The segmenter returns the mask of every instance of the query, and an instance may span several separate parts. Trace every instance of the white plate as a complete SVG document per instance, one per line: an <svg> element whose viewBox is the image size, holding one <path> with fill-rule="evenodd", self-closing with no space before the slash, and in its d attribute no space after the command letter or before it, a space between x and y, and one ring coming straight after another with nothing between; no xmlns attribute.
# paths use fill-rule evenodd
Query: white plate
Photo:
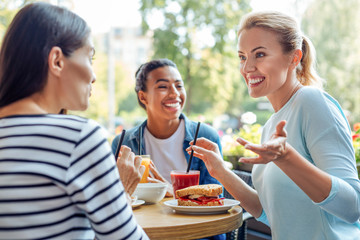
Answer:
<svg viewBox="0 0 360 240"><path fill-rule="evenodd" d="M134 208L135 208L145 203L145 201L143 200L136 200L135 202L131 204L133 209Z"/></svg>
<svg viewBox="0 0 360 240"><path fill-rule="evenodd" d="M215 214L222 213L226 212L234 206L238 205L241 203L239 201L231 199L224 199L224 205L220 206L178 206L178 204L177 200L171 200L164 202L165 205L170 207L176 211L176 212L190 214Z"/></svg>

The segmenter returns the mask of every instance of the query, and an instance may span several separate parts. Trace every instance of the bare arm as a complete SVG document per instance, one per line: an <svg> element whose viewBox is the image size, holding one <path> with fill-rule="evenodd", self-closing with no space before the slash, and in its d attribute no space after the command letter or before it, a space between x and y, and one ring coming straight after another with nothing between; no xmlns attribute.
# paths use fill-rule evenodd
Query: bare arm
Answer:
<svg viewBox="0 0 360 240"><path fill-rule="evenodd" d="M254 216L259 217L262 212L262 207L256 191L248 185L241 179L229 169L226 167L219 151L217 144L214 143L204 138L198 138L195 146L191 146L187 151L194 150L194 156L199 158L203 160L211 176L217 179L233 197L241 202L241 206Z"/></svg>

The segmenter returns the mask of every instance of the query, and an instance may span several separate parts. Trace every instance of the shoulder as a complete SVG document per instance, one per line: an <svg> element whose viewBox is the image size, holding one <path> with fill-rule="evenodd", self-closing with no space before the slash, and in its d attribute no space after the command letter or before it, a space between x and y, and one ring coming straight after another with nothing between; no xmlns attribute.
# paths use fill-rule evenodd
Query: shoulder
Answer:
<svg viewBox="0 0 360 240"><path fill-rule="evenodd" d="M58 130L68 130L76 132L81 132L83 128L89 125L96 125L96 123L94 122L89 123L89 119L84 118L82 117L71 115L52 114L48 114L43 116L38 116L32 117L33 122L34 121L38 121L40 123L44 121L44 123L48 126Z"/></svg>
<svg viewBox="0 0 360 240"><path fill-rule="evenodd" d="M49 119L49 121L51 121L66 124L81 125L86 124L89 120L89 119L78 116L72 115L53 114L51 114L45 115L47 116L45 117Z"/></svg>
<svg viewBox="0 0 360 240"><path fill-rule="evenodd" d="M51 130L52 133L55 133L64 138L69 139L74 143L76 148L81 149L85 149L89 147L89 143L97 143L101 144L107 142L108 133L107 130L94 120L72 115L64 115L50 114L46 116L47 123L52 125L54 130Z"/></svg>
<svg viewBox="0 0 360 240"><path fill-rule="evenodd" d="M327 109L333 107L339 108L340 111L340 106L336 100L334 98L324 91L320 89L313 87L303 87L296 98L295 103L297 103L304 110L311 112L316 112L322 109Z"/></svg>
<svg viewBox="0 0 360 240"><path fill-rule="evenodd" d="M299 90L298 98L304 101L309 101L320 100L324 98L324 91L320 89L315 87L305 86Z"/></svg>
<svg viewBox="0 0 360 240"><path fill-rule="evenodd" d="M347 120L345 115L340 105L335 98L334 98L326 92L320 89L312 87L304 87L299 94L298 99L295 100L298 105L299 113L302 117L307 119L312 120L316 119L324 124L326 122L339 124L347 126Z"/></svg>

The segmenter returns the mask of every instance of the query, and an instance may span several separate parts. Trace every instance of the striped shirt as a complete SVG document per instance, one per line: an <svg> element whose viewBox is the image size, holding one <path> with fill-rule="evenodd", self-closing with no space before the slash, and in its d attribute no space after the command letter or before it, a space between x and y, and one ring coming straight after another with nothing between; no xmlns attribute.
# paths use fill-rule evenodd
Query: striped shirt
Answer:
<svg viewBox="0 0 360 240"><path fill-rule="evenodd" d="M101 127L94 121L70 115L18 115L0 118L0 239L94 239L95 235L99 239L148 239L142 228L138 225L127 202L123 186L120 180L114 157Z"/></svg>

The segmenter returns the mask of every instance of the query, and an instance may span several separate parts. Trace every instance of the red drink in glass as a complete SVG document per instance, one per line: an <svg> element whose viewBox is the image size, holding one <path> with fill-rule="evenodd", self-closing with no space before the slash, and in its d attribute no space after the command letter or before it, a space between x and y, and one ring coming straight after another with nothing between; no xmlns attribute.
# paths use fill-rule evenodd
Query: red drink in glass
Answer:
<svg viewBox="0 0 360 240"><path fill-rule="evenodd" d="M174 196L176 199L176 195L175 194L176 190L182 189L187 187L195 185L199 185L200 171L196 170L192 170L187 173L185 172L187 171L174 170L172 171L171 172L171 180L174 192Z"/></svg>

